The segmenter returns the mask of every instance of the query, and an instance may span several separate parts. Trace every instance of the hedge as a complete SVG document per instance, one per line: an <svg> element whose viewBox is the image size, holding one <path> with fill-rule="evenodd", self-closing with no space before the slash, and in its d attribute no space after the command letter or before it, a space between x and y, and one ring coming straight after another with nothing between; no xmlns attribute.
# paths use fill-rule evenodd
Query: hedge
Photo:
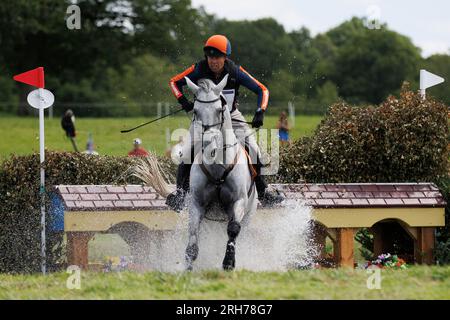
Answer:
<svg viewBox="0 0 450 320"><path fill-rule="evenodd" d="M39 167L39 154L24 156L13 156L0 165L0 228L0 272L10 272L19 273L38 272L40 268L40 230ZM96 156L78 153L63 153L47 151L45 164L46 172L46 189L48 193L53 191L54 185L67 184L117 184L140 183L135 179L127 177L125 173L135 159L126 157ZM51 272L65 260L63 233L50 232L51 217L47 209L47 264ZM167 172L173 172L174 168L170 161L166 161L163 166ZM45 208L49 208L50 203L48 199Z"/></svg>
<svg viewBox="0 0 450 320"><path fill-rule="evenodd" d="M391 96L379 106L357 107L341 102L333 105L312 136L299 139L280 153L280 171L270 180L288 183L296 183L305 181L310 183L377 182L435 182L448 201L450 190L448 164L448 125L447 106L429 97L424 102L418 93L412 92L404 85L399 98ZM438 228L438 244L436 253L439 261L443 263L450 263L450 247L449 210L447 206L446 215L447 223L445 228ZM370 242L363 234L357 234L366 249L371 251Z"/></svg>

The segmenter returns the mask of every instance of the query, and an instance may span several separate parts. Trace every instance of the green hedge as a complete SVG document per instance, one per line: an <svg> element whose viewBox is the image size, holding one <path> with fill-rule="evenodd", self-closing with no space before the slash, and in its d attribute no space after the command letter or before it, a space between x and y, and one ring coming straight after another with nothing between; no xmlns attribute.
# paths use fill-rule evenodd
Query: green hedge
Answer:
<svg viewBox="0 0 450 320"><path fill-rule="evenodd" d="M40 215L39 186L39 153L27 156L14 156L3 162L0 167L0 238L0 272L38 272L40 268ZM124 174L133 162L134 158L105 156L94 156L78 153L68 153L46 152L46 188L47 192L53 191L53 186L61 184L116 184L139 183L136 179L128 178ZM62 233L50 232L51 216L47 210L47 264L50 270L55 269L65 258ZM167 160L163 167L168 171L173 170L172 162ZM45 206L49 209L49 200Z"/></svg>
<svg viewBox="0 0 450 320"><path fill-rule="evenodd" d="M422 102L420 95L411 91L404 87L399 98L391 96L379 106L355 107L342 102L331 106L327 115L322 121L312 136L299 139L281 152L279 173L270 180L288 183L296 183L302 181L313 183L368 182L435 182L445 197L449 200L448 151L448 132L447 105L429 98ZM447 227L438 229L438 238L437 257L441 263L450 263L450 235L448 223ZM368 250L370 243L364 233L357 235ZM449 211L447 206L446 218L449 222Z"/></svg>
<svg viewBox="0 0 450 320"><path fill-rule="evenodd" d="M387 182L414 181L434 181L447 176L448 161L447 138L448 134L447 115L447 107L442 103L429 99L422 102L419 95L409 91L403 91L399 100L391 96L379 107L355 107L342 103L332 105L328 114L321 122L313 135L295 141L292 146L281 152L279 172L275 179L286 183L304 180L311 182Z"/></svg>

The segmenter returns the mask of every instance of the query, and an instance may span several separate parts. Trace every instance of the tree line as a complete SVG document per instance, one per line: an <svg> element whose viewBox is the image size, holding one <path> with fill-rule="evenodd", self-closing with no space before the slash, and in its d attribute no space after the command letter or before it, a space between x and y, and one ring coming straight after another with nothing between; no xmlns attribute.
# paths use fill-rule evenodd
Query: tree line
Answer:
<svg viewBox="0 0 450 320"><path fill-rule="evenodd" d="M323 113L329 104L341 99L353 104L378 104L389 95L398 93L404 80L410 82L413 89L418 89L419 69L425 68L450 80L450 55L438 54L423 59L419 48L407 37L392 30L385 23L378 29L367 28L365 18L355 17L323 33L313 36L306 26L288 33L276 19L267 18L250 21L232 21L220 18L201 9L193 8L190 0L76 0L81 12L81 28L70 30L66 26L67 7L75 1L49 0L34 1L17 0L0 2L0 111L25 115L31 110L26 106L26 96L30 89L12 81L12 75L43 65L46 73L46 87L53 91L57 99L56 110L63 112L63 107L71 107L78 115L91 116L153 115L157 102L166 101L175 103L168 86L169 79L203 57L202 45L211 34L225 34L233 44L231 58L269 87L272 106L292 101L309 113ZM449 86L437 86L428 92L444 102L449 103L450 91ZM252 93L242 90L242 102L254 103Z"/></svg>

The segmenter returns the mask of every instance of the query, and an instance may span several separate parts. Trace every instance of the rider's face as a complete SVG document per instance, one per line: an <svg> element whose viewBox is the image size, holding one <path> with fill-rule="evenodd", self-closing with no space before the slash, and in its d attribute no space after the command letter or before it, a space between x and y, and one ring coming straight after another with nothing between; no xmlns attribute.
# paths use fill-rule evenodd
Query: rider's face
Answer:
<svg viewBox="0 0 450 320"><path fill-rule="evenodd" d="M211 71L217 74L218 74L223 70L226 57L224 56L214 57L208 56L207 58L209 69L210 67Z"/></svg>

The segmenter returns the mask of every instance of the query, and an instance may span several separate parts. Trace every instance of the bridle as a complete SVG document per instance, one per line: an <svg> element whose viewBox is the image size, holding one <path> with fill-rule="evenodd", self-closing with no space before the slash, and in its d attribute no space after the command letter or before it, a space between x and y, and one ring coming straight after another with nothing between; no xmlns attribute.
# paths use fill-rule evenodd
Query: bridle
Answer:
<svg viewBox="0 0 450 320"><path fill-rule="evenodd" d="M220 129L219 129L221 132L224 124L224 114L226 106L226 104L222 103L221 114L221 121L216 123L210 124L206 124L206 125L202 123L202 153L204 152L203 141L204 135L207 130L216 126L220 125ZM206 104L210 104L218 101L222 99L221 95L217 98L212 100L204 101L206 100L201 100L194 96L194 101L198 101L198 102ZM223 144L222 147L218 148L224 150L230 147L232 147L238 144L238 140L236 139L235 143L231 144ZM196 114L194 110L194 119L196 116ZM195 119L191 120L195 122Z"/></svg>
<svg viewBox="0 0 450 320"><path fill-rule="evenodd" d="M200 168L211 184L212 183L214 185L216 190L219 201L220 203L220 195L221 187L230 173L234 168L238 160L240 150L239 148L235 154L232 164L227 167L223 166L225 170L224 171L221 177L217 178L212 176L206 167L202 160L200 164ZM202 122L202 155L204 151L203 140L205 131L213 127L220 125L220 130L221 132L224 124L224 115L226 104L222 102L221 117L221 121L216 123L205 125ZM217 98L212 100L207 101L198 99L199 98L194 97L194 101L197 101L201 103L210 104L222 99L222 95ZM233 147L240 144L236 136L235 143L231 144L223 144L221 148L224 150L230 147ZM247 194L249 198L253 190L254 179L253 179ZM196 114L194 111L194 116L192 121L195 121ZM209 218L207 219L215 221L223 221Z"/></svg>

